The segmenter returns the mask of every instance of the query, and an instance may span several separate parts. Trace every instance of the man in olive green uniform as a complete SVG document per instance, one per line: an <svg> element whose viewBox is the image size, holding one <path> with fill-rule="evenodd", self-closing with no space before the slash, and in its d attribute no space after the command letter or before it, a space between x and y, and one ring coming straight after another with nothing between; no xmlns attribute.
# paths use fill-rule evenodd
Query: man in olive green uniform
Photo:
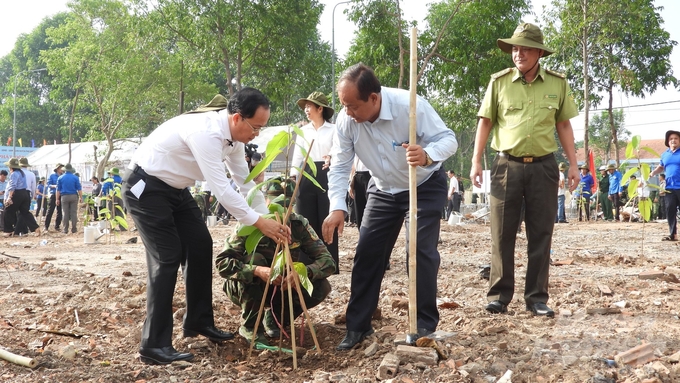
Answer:
<svg viewBox="0 0 680 383"><path fill-rule="evenodd" d="M242 310L241 326L238 333L250 342L251 340L266 282L272 272L270 266L275 255L276 243L264 236L253 254L247 254L245 247L246 237L234 235L226 241L224 250L216 258L216 264L219 274L226 279L223 288L233 303L241 306ZM289 246L293 262L302 262L306 264L307 274L313 285L312 295L301 286L307 309L314 307L324 300L331 290L331 286L327 278L335 272L336 266L331 254L304 217L295 213L291 213L290 220L292 242ZM290 316L288 310L287 283L294 283L292 279L275 279L269 289L265 303L264 326L258 326L258 335L255 342L267 344L262 327L269 337L279 338L279 331L274 316L278 319L278 323L288 324ZM287 205L294 188L294 180L284 181L278 179L270 183L267 194L271 201L286 189L286 199L281 198L281 204ZM293 291L294 318L303 313L297 292ZM280 292L285 291L284 296L285 308L283 318L278 318L281 314L281 299Z"/></svg>
<svg viewBox="0 0 680 383"><path fill-rule="evenodd" d="M493 313L505 313L514 293L514 268L516 232L520 217L520 209L524 198L528 260L524 298L527 310L539 315L552 317L555 313L547 306L550 252L554 221L557 211L558 167L553 153L558 149L554 137L555 128L569 163L567 184L572 192L579 180L574 147L574 135L569 119L579 114L564 75L547 70L539 65L539 59L554 52L543 45L543 34L537 26L527 23L521 23L510 39L498 39L497 43L502 52L511 53L515 67L493 74L478 114L479 119L470 177L477 187L481 187L482 175L481 159L488 137L492 136L491 148L497 152L491 171L491 210L492 262L486 310Z"/></svg>
<svg viewBox="0 0 680 383"><path fill-rule="evenodd" d="M606 165L599 168L601 174L601 178L599 181L599 200L603 213L604 220L609 221L613 221L612 202L608 199L609 181L609 176Z"/></svg>

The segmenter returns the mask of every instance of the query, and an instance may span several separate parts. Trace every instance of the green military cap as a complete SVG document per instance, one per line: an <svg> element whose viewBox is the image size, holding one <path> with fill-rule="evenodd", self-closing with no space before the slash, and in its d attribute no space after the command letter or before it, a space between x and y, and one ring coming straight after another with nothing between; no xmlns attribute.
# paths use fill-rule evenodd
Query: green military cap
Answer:
<svg viewBox="0 0 680 383"><path fill-rule="evenodd" d="M303 111L307 102L311 102L318 106L323 107L323 118L326 120L330 120L330 119L334 113L334 109L331 106L330 108L327 97L321 92L315 91L306 98L300 98L297 102L297 104Z"/></svg>
<svg viewBox="0 0 680 383"><path fill-rule="evenodd" d="M563 171L566 170L567 167L565 163L564 162L560 162L558 166L559 170Z"/></svg>
<svg viewBox="0 0 680 383"><path fill-rule="evenodd" d="M546 57L555 52L544 45L543 33L539 27L530 23L521 23L514 32L511 38L507 39L498 39L497 42L498 47L504 52L508 53L512 53L512 46L518 46L541 49L543 53L542 57Z"/></svg>
<svg viewBox="0 0 680 383"><path fill-rule="evenodd" d="M222 110L227 108L228 104L228 100L221 94L216 94L213 98L208 104L202 105L192 111L186 112L188 114L195 113L199 113Z"/></svg>
<svg viewBox="0 0 680 383"><path fill-rule="evenodd" d="M611 164L607 165L607 170L616 170L616 166L614 164Z"/></svg>
<svg viewBox="0 0 680 383"><path fill-rule="evenodd" d="M22 157L18 159L21 166L22 167L27 167L32 166L29 163L27 158L26 157Z"/></svg>

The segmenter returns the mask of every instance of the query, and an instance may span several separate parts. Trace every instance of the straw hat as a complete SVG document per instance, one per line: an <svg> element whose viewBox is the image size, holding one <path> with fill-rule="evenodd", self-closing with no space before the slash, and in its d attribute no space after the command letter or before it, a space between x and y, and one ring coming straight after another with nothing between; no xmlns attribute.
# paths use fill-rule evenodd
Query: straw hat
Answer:
<svg viewBox="0 0 680 383"><path fill-rule="evenodd" d="M4 163L8 168L13 169L20 169L20 164L17 158L9 158L11 159Z"/></svg>

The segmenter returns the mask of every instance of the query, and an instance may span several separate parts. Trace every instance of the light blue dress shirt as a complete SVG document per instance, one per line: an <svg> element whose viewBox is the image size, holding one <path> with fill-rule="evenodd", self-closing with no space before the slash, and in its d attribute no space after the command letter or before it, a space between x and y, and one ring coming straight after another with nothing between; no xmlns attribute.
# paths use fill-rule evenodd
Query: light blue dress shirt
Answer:
<svg viewBox="0 0 680 383"><path fill-rule="evenodd" d="M346 114L344 109L339 112L336 122L336 135L333 142L331 166L328 176L329 180L330 211L340 210L347 211L345 200L347 185L355 154L368 169L379 190L392 194L409 191L409 166L406 161L405 149L399 144L409 141L409 114L410 92L405 90L381 87L381 106L378 118L373 122L358 123ZM458 145L454 132L448 128L430 104L423 97L417 97L416 113L417 129L417 144L423 147L434 163L428 167L417 167L417 185L423 184L440 167L442 162L456 152Z"/></svg>

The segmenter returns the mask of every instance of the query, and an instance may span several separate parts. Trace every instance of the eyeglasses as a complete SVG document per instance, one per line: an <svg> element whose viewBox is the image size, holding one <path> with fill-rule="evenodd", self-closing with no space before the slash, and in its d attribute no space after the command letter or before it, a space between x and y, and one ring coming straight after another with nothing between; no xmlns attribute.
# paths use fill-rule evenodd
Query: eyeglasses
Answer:
<svg viewBox="0 0 680 383"><path fill-rule="evenodd" d="M254 133L258 133L265 127L262 127L256 128L251 125L242 114L241 116L243 121L252 129Z"/></svg>

